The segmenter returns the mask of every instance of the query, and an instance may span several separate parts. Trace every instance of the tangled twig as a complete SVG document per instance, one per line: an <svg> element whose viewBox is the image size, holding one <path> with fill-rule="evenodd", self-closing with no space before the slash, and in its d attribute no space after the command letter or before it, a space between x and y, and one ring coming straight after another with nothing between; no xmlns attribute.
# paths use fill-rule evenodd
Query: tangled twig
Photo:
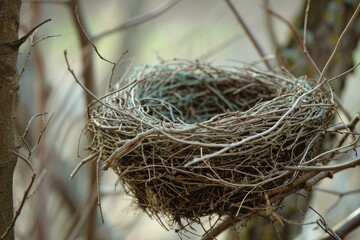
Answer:
<svg viewBox="0 0 360 240"><path fill-rule="evenodd" d="M278 203L287 196L308 186L306 182L318 174L314 172L305 175L289 167L308 163L312 166L329 160L326 153L312 161L321 150L321 143L334 113L333 106L321 84L317 85L304 78L296 78L284 71L275 72L265 72L248 67L241 68L217 67L206 64L181 60L172 61L138 70L130 81L102 98L96 98L96 102L89 106L89 120L87 130L93 138L90 146L91 154L86 160L100 158L105 161L104 170L111 167L118 175L127 192L135 197L138 206L160 221L162 215L182 229L188 225L183 222L200 222L201 217L216 214L220 216L230 216L233 220L241 218L245 219L262 211L274 212L281 207Z"/></svg>

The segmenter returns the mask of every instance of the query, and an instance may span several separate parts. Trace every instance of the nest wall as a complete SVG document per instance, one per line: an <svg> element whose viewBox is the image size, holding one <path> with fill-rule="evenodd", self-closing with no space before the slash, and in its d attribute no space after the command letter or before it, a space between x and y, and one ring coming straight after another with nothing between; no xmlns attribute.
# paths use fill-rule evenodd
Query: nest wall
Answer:
<svg viewBox="0 0 360 240"><path fill-rule="evenodd" d="M183 221L197 221L201 217L216 214L220 216L245 217L267 209L270 201L272 208L276 209L283 198L289 194L285 189L302 174L298 172L288 171L284 167L300 164L314 158L319 151L327 127L333 115L333 106L323 88L318 87L303 78L297 78L286 72L265 72L249 67L238 68L232 67L217 67L201 63L176 60L140 69L131 77L128 84L119 87L102 98L102 103L95 103L89 107L90 120L87 126L88 133L92 135L91 151L105 161L104 169L111 167L119 177L119 181L134 198L137 205L156 218L163 216L181 226ZM313 165L326 160L319 157Z"/></svg>

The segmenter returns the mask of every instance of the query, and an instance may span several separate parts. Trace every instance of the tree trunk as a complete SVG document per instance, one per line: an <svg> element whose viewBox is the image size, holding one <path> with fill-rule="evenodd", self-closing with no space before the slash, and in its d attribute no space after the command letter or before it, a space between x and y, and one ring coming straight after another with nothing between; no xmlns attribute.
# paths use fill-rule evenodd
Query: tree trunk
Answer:
<svg viewBox="0 0 360 240"><path fill-rule="evenodd" d="M11 151L15 151L13 124L18 85L17 78L16 64L18 52L18 45L13 43L18 40L19 16L21 1L19 0L0 0L0 236L2 236L11 222L14 215L13 204L13 175L16 164L17 158ZM5 239L14 239L14 230L12 229Z"/></svg>

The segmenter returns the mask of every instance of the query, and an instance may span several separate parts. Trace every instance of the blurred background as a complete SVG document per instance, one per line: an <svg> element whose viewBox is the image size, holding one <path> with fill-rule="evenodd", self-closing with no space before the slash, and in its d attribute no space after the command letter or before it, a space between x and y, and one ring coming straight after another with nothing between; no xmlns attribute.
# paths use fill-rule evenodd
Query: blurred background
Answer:
<svg viewBox="0 0 360 240"><path fill-rule="evenodd" d="M23 133L29 120L33 115L45 112L49 114L33 120L27 139L32 145L36 144L40 133L51 115L53 116L31 161L38 176L15 228L17 239L179 239L174 230L166 231L156 220L152 219L137 208L132 199L124 194L120 185L116 187L117 177L112 171L101 172L100 187L104 224L101 219L96 203L96 186L95 163L83 165L73 180L68 179L81 158L88 156L85 148L89 139L80 137L87 120L87 108L90 98L69 73L64 56L65 49L70 65L79 79L96 95L100 96L106 93L113 66L99 58L79 25L75 12L76 8L83 28L101 55L109 61L116 62L124 51L128 51L114 70L114 82L125 79L134 67L157 63L161 60L177 58L196 59L218 65L231 65L252 64L261 60L254 47L225 1L211 0L185 1L135 0L107 0L33 1L29 0L22 3L20 37L32 28L50 17L52 21L39 28L30 40L23 45L18 60L18 69L24 69L20 84L20 105L18 109L16 126L19 136ZM232 1L266 54L276 64L275 57L296 76L308 75L315 78L287 25L266 13L265 8L270 8L294 26L302 37L306 1L294 0L256 0L252 1ZM307 39L309 51L321 70L330 55L341 32L356 7L357 1L332 1L313 1L310 6ZM330 207L338 198L338 194L331 194L321 191L315 191L309 204L323 214L329 224L334 225L354 210L360 206L360 194L348 194L334 207ZM328 75L333 78L360 61L360 52L357 48L360 34L360 22L358 17L352 30L348 32ZM335 82L333 87L343 100L347 109L353 114L360 111L360 100L359 87L360 69L356 70ZM340 173L331 180L322 181L318 188L345 191L360 189L359 168ZM20 201L24 191L30 180L31 173L23 162L19 161L16 170L15 183L15 204ZM299 239L313 239L324 232L313 224L302 231L298 229ZM315 221L320 217L310 213L306 218L307 222ZM220 239L231 239L232 234L224 233ZM189 234L188 239L200 239ZM259 67L265 68L260 62Z"/></svg>

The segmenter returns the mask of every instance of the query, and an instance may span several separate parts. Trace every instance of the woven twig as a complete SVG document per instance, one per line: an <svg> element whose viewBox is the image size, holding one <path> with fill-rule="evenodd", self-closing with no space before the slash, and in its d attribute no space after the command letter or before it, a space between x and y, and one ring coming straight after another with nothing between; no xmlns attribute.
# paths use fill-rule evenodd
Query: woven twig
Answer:
<svg viewBox="0 0 360 240"><path fill-rule="evenodd" d="M92 133L91 153L101 157L105 162L103 169L113 168L128 193L135 197L138 206L157 218L164 216L182 227L182 220L189 222L198 221L200 217L215 214L220 216L229 215L234 218L246 217L261 211L269 211L269 202L276 211L278 202L294 191L284 191L303 174L297 172L286 170L287 166L298 165L312 159L320 149L327 127L333 115L333 104L329 101L321 86L314 86L308 81L302 78L296 78L286 72L272 73L264 72L251 68L235 68L215 67L197 62L173 61L158 65L146 67L133 75L129 84L103 97L101 103L92 104L89 109L90 119L86 129ZM313 165L324 162L325 158L319 157ZM293 186L300 190L304 185Z"/></svg>

